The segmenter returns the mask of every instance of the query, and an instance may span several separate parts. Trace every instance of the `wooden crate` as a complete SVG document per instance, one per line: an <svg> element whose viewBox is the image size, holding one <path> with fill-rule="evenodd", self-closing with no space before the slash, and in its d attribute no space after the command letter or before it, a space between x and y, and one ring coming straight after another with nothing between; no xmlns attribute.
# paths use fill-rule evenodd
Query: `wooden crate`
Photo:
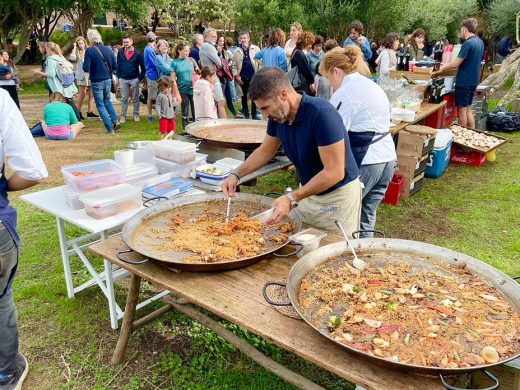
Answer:
<svg viewBox="0 0 520 390"><path fill-rule="evenodd" d="M459 143L454 140L453 143L457 145L459 145L465 148L465 149L475 151L481 153L487 153L497 148L502 146L506 143L509 142L509 139L481 130L467 127L454 124L456 125L449 126L449 130L450 129L454 126L464 127L465 128L473 131L478 133L482 133L488 136L501 140L501 142L495 146L491 148L487 149L479 147L474 147Z"/></svg>

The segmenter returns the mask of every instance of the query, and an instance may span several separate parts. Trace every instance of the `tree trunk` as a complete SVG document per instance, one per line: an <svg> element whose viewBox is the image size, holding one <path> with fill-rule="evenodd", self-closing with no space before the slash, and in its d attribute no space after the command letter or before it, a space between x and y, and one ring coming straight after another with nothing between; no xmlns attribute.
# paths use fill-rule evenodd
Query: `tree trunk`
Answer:
<svg viewBox="0 0 520 390"><path fill-rule="evenodd" d="M520 50L517 50L503 61L500 68L499 72L489 75L480 85L489 86L493 90L498 88L504 83L515 73L518 66L518 61L520 58Z"/></svg>
<svg viewBox="0 0 520 390"><path fill-rule="evenodd" d="M515 79L513 84L508 92L501 99L498 103L498 106L504 106L504 107L509 103L510 103L515 99L519 97L520 97L520 66L518 66L518 65L520 61L519 59L516 63L517 64L516 68Z"/></svg>
<svg viewBox="0 0 520 390"><path fill-rule="evenodd" d="M78 16L72 19L74 23L73 27L69 33L67 42L62 48L63 55L67 53L72 50L73 40L78 36L82 36L86 38L86 33L89 27L91 26L94 13L89 7L80 11Z"/></svg>
<svg viewBox="0 0 520 390"><path fill-rule="evenodd" d="M16 65L20 60L22 57L25 50L25 47L29 41L30 36L36 21L33 21L29 23L24 24L26 25L21 29L20 36L18 44L18 48L16 57L12 60Z"/></svg>

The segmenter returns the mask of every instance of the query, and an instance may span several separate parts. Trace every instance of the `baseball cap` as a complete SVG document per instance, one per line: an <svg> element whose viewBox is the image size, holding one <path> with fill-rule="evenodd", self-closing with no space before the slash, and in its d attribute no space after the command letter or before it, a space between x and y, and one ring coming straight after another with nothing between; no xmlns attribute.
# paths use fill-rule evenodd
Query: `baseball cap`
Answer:
<svg viewBox="0 0 520 390"><path fill-rule="evenodd" d="M151 42L156 40L156 38L157 38L155 33L153 32L148 32L146 36L147 41Z"/></svg>

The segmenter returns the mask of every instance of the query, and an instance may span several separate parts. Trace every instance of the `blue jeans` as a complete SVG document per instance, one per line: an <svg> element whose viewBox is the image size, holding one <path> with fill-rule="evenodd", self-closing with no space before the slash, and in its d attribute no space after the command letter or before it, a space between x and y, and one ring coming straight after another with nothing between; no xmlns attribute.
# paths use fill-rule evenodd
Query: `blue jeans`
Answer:
<svg viewBox="0 0 520 390"><path fill-rule="evenodd" d="M111 81L110 79L101 81L91 82L91 86L96 107L100 115L105 127L108 132L113 132L113 123L117 121L117 117L114 109L110 101Z"/></svg>
<svg viewBox="0 0 520 390"><path fill-rule="evenodd" d="M378 207L384 196L389 183L395 171L396 161L394 160L390 162L375 164L361 165L360 170L360 179L364 186L362 196L362 202L360 226L361 230L372 230L375 228L376 220L376 212ZM373 233L361 233L359 237L372 237Z"/></svg>
<svg viewBox="0 0 520 390"><path fill-rule="evenodd" d="M229 81L225 79L220 79L221 85L226 101L227 106L232 115L235 116L237 115L237 112L233 104L233 101L231 95L231 86L230 81Z"/></svg>
<svg viewBox="0 0 520 390"><path fill-rule="evenodd" d="M10 289L10 285L14 277L18 261L18 249L4 225L0 223L0 376L12 374L16 371L16 358L18 351L18 334L15 308Z"/></svg>
<svg viewBox="0 0 520 390"><path fill-rule="evenodd" d="M229 80L230 87L230 91L232 100L234 101L238 100L238 96L237 95L235 82L236 81L232 80L230 82Z"/></svg>

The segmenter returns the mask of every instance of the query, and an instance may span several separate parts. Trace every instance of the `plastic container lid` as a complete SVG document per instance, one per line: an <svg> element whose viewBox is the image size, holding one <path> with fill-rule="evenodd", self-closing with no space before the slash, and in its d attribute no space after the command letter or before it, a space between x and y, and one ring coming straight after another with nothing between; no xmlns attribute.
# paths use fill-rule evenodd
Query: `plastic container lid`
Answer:
<svg viewBox="0 0 520 390"><path fill-rule="evenodd" d="M236 159L231 158L227 157L229 158L225 158L215 161L215 165L228 168L231 170L233 170L243 163L243 161Z"/></svg>
<svg viewBox="0 0 520 390"><path fill-rule="evenodd" d="M141 189L135 186L125 183L97 190L81 195L79 199L86 206L94 208L98 208L124 200L139 196L141 193Z"/></svg>
<svg viewBox="0 0 520 390"><path fill-rule="evenodd" d="M196 144L190 142L186 142L174 140L166 140L154 143L154 147L159 148L167 148L179 153L192 152L196 150Z"/></svg>
<svg viewBox="0 0 520 390"><path fill-rule="evenodd" d="M437 132L434 145L434 149L439 150L445 149L450 141L452 141L453 137L453 134L451 130L447 129L438 129Z"/></svg>
<svg viewBox="0 0 520 390"><path fill-rule="evenodd" d="M146 163L136 163L127 168L126 173L126 177L127 181L131 181L144 176L153 175L158 173L157 169L154 165Z"/></svg>

